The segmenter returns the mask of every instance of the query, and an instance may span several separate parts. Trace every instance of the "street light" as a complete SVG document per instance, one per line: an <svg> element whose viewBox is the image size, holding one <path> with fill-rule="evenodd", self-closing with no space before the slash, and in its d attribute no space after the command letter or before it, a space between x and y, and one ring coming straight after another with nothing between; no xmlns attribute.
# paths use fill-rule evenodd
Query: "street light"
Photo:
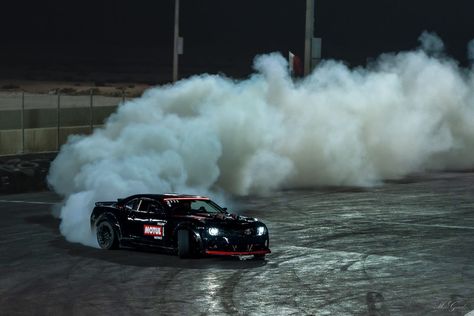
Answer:
<svg viewBox="0 0 474 316"><path fill-rule="evenodd" d="M305 43L304 66L304 75L306 76L310 73L311 69L312 52L311 51L312 41L314 30L314 0L306 0L306 16L305 39Z"/></svg>
<svg viewBox="0 0 474 316"><path fill-rule="evenodd" d="M173 60L173 82L176 82L178 77L178 51L179 31L179 0L175 0L175 8L174 29L174 39Z"/></svg>
<svg viewBox="0 0 474 316"><path fill-rule="evenodd" d="M322 39L313 37L314 35L315 4L315 0L306 0L306 17L305 40L305 45L304 68L304 74L305 76L309 75L312 70L317 66L321 59L321 55Z"/></svg>

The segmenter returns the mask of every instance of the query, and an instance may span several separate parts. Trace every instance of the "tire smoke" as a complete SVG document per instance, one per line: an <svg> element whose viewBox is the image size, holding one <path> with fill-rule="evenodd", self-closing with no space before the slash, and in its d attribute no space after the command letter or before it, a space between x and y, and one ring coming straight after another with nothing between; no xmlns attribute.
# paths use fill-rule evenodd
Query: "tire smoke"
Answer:
<svg viewBox="0 0 474 316"><path fill-rule="evenodd" d="M240 195L257 194L284 188L301 188L322 185L357 186L371 186L379 184L385 179L401 178L409 173L430 170L465 169L474 167L474 76L472 70L460 68L456 62L443 55L443 41L431 34L425 33L421 36L422 46L414 51L383 55L367 67L351 69L340 62L328 60L319 65L309 77L294 81L288 73L286 60L279 54L261 55L255 59L256 74L241 82L217 75L200 75L168 85L147 90L140 98L123 103L101 128L96 128L91 136L71 136L52 164L48 178L51 187L65 198L61 213L61 232L71 241L96 246L96 242L90 232L89 217L95 201L112 200L132 194L171 192L219 195Z"/></svg>

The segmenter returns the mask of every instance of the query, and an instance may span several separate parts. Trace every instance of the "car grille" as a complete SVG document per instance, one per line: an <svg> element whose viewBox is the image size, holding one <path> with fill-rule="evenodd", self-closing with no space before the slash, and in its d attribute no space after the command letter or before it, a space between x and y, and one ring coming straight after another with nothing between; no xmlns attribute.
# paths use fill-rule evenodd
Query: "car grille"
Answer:
<svg viewBox="0 0 474 316"><path fill-rule="evenodd" d="M223 233L224 236L235 237L241 237L252 236L256 234L255 229L253 228L248 228L244 229L240 228L241 229L226 229L223 231L224 235Z"/></svg>

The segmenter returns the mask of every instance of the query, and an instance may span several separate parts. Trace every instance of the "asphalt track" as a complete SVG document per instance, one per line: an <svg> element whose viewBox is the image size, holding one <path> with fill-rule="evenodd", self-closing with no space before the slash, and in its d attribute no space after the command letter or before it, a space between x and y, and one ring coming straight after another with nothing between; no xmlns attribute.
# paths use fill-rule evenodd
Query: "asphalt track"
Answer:
<svg viewBox="0 0 474 316"><path fill-rule="evenodd" d="M263 198L247 197L235 201L242 213L263 219L270 228L272 253L264 262L247 259L214 257L182 260L175 256L158 252L133 250L101 251L65 241L58 231L59 220L51 216L51 208L60 199L51 192L4 195L0 197L0 315L385 315L464 315L474 309L474 173L442 173L413 176L402 181L389 182L379 187L369 189L327 188L311 190L296 190L273 193Z"/></svg>

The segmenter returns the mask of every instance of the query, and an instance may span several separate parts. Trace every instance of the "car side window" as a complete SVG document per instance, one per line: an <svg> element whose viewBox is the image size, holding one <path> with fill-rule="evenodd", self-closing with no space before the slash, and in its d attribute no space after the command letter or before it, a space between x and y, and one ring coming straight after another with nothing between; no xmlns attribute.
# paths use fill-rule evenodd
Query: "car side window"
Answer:
<svg viewBox="0 0 474 316"><path fill-rule="evenodd" d="M150 212L159 213L163 213L165 212L161 205L155 202L153 202L149 204L148 211Z"/></svg>
<svg viewBox="0 0 474 316"><path fill-rule="evenodd" d="M147 212L162 213L164 212L162 207L157 202L150 200L144 199L142 200L141 200L138 206L138 211L141 212Z"/></svg>
<svg viewBox="0 0 474 316"><path fill-rule="evenodd" d="M134 200L128 202L125 206L126 209L131 210L135 210L137 209L139 200L138 199L134 199Z"/></svg>
<svg viewBox="0 0 474 316"><path fill-rule="evenodd" d="M147 200L141 200L138 206L138 209L136 209L140 212L147 212L148 210L148 209L150 202Z"/></svg>
<svg viewBox="0 0 474 316"><path fill-rule="evenodd" d="M191 203L191 207L192 211L196 212L209 213L217 213L221 212L221 210L212 205L210 202L206 201L196 200Z"/></svg>
<svg viewBox="0 0 474 316"><path fill-rule="evenodd" d="M194 201L191 203L191 207L192 211L198 212L208 212L207 203L200 201Z"/></svg>
<svg viewBox="0 0 474 316"><path fill-rule="evenodd" d="M171 206L171 212L176 215L184 215L189 213L190 209L190 202L186 201L181 201L178 203L176 203Z"/></svg>

